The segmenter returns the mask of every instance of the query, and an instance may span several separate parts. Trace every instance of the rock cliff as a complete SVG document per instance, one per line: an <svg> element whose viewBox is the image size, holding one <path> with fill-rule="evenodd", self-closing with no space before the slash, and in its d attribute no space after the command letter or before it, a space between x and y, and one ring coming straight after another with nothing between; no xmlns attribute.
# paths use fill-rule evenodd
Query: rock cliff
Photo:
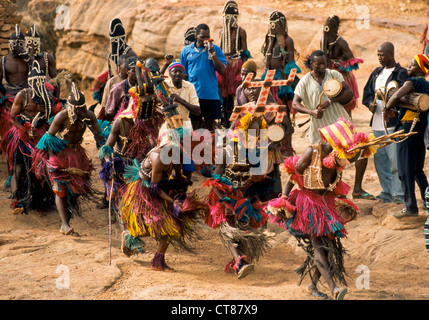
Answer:
<svg viewBox="0 0 429 320"><path fill-rule="evenodd" d="M89 1L79 0L66 0L61 4L52 0L21 0L23 4L20 11L23 16L23 23L30 25L35 22L45 26L46 34L49 26L55 30L55 37L51 36L51 44L55 46L55 54L58 68L68 70L80 78L85 86L91 86L96 76L107 69L106 59L109 52L109 42L108 31L110 20L116 17L121 19L127 33L127 42L141 58L154 57L161 60L166 53L174 53L177 58L183 46L183 35L187 28L202 23L208 24L211 29L211 35L218 44L221 25L221 12L224 4L224 0L213 0L209 2L196 1L168 0L155 1L149 0L136 0L124 1L102 0ZM369 71L378 65L376 49L383 41L391 41L395 44L397 60L403 65L407 65L414 54L421 51L419 38L427 19L425 15L425 8L418 0L408 7L398 6L398 17L384 17L380 11L381 5L388 5L386 1L368 2L368 30L358 26L358 19L362 16L357 9L356 1L330 1L328 6L324 1L265 1L263 5L256 1L238 1L240 13L239 25L247 31L249 51L261 70L263 65L263 57L260 51L268 25L268 16L275 9L282 11L288 18L289 32L300 55L298 63L306 73L303 63L304 57L319 46L323 22L328 14L338 14L342 19L340 33L348 42L356 57L366 60L360 69Z"/></svg>
<svg viewBox="0 0 429 320"><path fill-rule="evenodd" d="M0 3L0 56L8 55L9 51L9 40L10 36L15 30L15 25L21 22L21 16L17 14L17 5L15 0L1 0Z"/></svg>

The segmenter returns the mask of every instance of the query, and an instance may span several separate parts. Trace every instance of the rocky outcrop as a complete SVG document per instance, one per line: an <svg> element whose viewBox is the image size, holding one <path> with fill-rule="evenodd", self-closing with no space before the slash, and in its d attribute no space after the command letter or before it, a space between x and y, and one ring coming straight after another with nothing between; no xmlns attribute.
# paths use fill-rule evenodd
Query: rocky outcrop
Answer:
<svg viewBox="0 0 429 320"><path fill-rule="evenodd" d="M177 58L183 46L183 35L187 28L202 23L208 24L211 29L211 36L218 44L221 25L221 13L224 2L217 0L210 2L167 0L160 1L148 0L136 0L124 1L102 0L87 1L81 0L65 0L61 6L66 6L67 12L59 11L59 3L52 0L31 0L28 5L29 10L23 13L26 21L36 20L37 24L42 22L41 14L50 14L50 21L58 39L55 52L58 69L65 69L81 78L84 87L90 87L97 76L107 69L107 59L110 44L108 34L109 22L116 17L121 18L127 33L127 42L142 59L149 57L161 59L168 53L174 53ZM313 50L319 48L323 22L326 17L326 9L315 3L312 7L321 9L310 13L303 13L277 1L266 2L262 5L254 1L243 1L239 2L239 25L247 31L249 51L259 67L259 76L263 66L263 57L260 51L268 25L268 16L275 9L281 10L288 18L289 34L294 40L299 56L298 65L306 72L303 63L304 57ZM359 30L355 19L349 17L342 20L340 33L348 42L356 57L362 58L365 62L361 67L365 75L378 65L376 53L377 48L382 42L391 41L395 43L397 60L403 65L407 65L412 56L408 48L416 48L415 52L420 51L419 33L423 28L422 20L417 20L407 25L397 21L392 24L372 18L370 28ZM302 1L301 7L309 6L310 1ZM358 78L361 71L356 72ZM65 24L66 18L70 25Z"/></svg>
<svg viewBox="0 0 429 320"><path fill-rule="evenodd" d="M10 36L15 30L15 25L21 23L21 16L17 15L17 7L16 0L0 0L0 56L8 55L9 51L9 40Z"/></svg>

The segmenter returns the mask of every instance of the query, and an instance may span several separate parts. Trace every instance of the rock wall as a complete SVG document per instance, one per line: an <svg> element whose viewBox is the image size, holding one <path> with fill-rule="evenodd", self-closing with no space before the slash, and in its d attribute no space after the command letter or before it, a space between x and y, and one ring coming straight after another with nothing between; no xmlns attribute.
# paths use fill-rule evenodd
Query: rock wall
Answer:
<svg viewBox="0 0 429 320"><path fill-rule="evenodd" d="M0 56L8 55L9 51L9 40L10 36L15 30L15 25L21 23L21 16L17 14L17 7L16 0L0 0Z"/></svg>
<svg viewBox="0 0 429 320"><path fill-rule="evenodd" d="M200 1L166 0L131 0L127 1L99 0L90 1L82 0L67 0L61 3L51 0L31 0L28 5L29 10L23 13L28 25L32 19L41 24L41 13L50 14L52 27L55 31L57 42L55 53L58 68L68 70L78 76L86 87L92 86L95 77L107 69L107 57L110 49L109 32L109 22L116 17L121 19L127 33L127 42L141 58L153 57L162 60L165 54L174 53L177 58L183 46L183 35L187 28L202 23L208 24L211 30L211 36L218 44L221 25L221 13L225 0L213 0L209 3ZM304 13L295 8L313 3L308 1L299 1L293 10L285 4L273 1L260 2L239 0L239 25L247 31L249 51L261 70L263 65L263 57L260 51L268 25L269 14L276 9L281 10L288 18L289 34L294 40L296 49L300 54L298 63L306 73L303 63L304 57L319 46L323 23L329 11L314 11ZM422 13L422 19L415 19L405 24L401 21L397 21L372 17L370 29L359 29L353 14L347 17L340 15L342 19L340 33L348 42L356 57L366 60L360 69L368 72L378 65L376 49L382 42L389 41L395 43L397 60L403 65L407 65L414 54L422 51L418 40L426 18ZM60 5L66 6L67 13L57 11ZM353 13L353 5L349 3L348 10ZM66 17L69 25L63 26ZM362 73L365 78L369 75Z"/></svg>

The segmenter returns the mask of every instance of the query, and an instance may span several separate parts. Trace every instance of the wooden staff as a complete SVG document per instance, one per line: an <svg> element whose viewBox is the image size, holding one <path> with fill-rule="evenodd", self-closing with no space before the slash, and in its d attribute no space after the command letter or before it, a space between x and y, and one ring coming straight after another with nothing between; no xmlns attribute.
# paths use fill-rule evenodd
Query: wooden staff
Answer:
<svg viewBox="0 0 429 320"><path fill-rule="evenodd" d="M384 135L377 138L368 143L357 146L346 151L348 152L352 152L356 150L361 149L379 144L380 144L379 149L384 147L395 141L392 139L401 138L405 138L402 141L412 135L416 134L417 132L402 133L404 132L404 130L400 130L400 131L392 133L393 134Z"/></svg>
<svg viewBox="0 0 429 320"><path fill-rule="evenodd" d="M112 206L111 206L113 190L114 186L114 177L112 177L111 188L109 198L109 208L108 212L109 226L109 265L111 265L111 259L112 253L111 255L112 241L112 227L111 212ZM114 174L114 155L112 152L111 156L112 162L112 168Z"/></svg>

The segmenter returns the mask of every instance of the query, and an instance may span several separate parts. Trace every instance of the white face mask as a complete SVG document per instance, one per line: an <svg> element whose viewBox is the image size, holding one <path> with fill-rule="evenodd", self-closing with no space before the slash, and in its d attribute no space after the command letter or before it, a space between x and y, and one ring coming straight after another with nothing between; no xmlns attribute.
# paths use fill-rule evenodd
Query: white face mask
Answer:
<svg viewBox="0 0 429 320"><path fill-rule="evenodd" d="M40 48L41 46L40 42L40 38L36 37L25 36L25 44L26 50L27 52L31 52L33 49L35 57L36 56L39 55L41 51Z"/></svg>

